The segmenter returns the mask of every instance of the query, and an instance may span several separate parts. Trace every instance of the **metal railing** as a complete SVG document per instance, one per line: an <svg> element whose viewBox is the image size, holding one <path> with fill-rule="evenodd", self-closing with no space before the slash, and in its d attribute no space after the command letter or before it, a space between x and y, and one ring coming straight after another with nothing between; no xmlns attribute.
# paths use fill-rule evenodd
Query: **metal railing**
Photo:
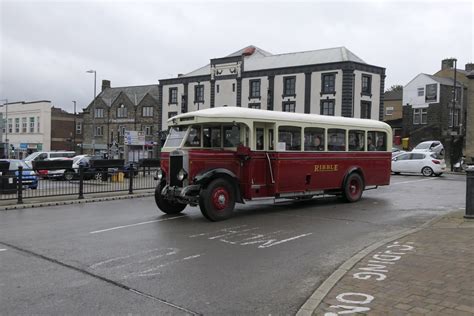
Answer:
<svg viewBox="0 0 474 316"><path fill-rule="evenodd" d="M93 168L81 166L77 168L68 167L64 170L64 165L56 165L52 164L45 169L27 169L20 167L16 170L4 170L0 172L0 201L5 200L16 200L16 204L22 204L25 199L71 195L76 195L78 199L82 199L88 195L100 193L118 192L122 191L131 194L137 190L155 189L157 182L154 178L155 172L159 166L155 163L145 163L139 165L133 164L111 167ZM43 164L41 168L45 168Z"/></svg>

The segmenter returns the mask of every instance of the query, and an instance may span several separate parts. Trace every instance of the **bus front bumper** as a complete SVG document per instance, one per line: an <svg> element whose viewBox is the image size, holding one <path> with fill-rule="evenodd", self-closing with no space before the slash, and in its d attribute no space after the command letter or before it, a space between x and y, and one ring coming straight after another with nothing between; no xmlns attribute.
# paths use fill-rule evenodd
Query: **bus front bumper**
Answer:
<svg viewBox="0 0 474 316"><path fill-rule="evenodd" d="M194 206L199 204L199 196L201 185L190 185L183 187L181 187L166 185L161 192L162 196L171 201L175 201L181 203L189 204Z"/></svg>

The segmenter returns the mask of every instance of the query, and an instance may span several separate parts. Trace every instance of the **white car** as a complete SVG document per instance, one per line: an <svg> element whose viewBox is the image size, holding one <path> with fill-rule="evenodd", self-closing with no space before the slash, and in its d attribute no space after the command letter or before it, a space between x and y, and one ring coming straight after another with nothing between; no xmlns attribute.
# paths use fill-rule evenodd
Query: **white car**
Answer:
<svg viewBox="0 0 474 316"><path fill-rule="evenodd" d="M418 144L412 151L413 152L432 152L436 153L442 157L444 156L444 148L443 144L439 141L434 140L432 141L425 141Z"/></svg>
<svg viewBox="0 0 474 316"><path fill-rule="evenodd" d="M392 159L391 168L392 172L396 174L403 173L420 173L426 176L433 176L431 175L439 176L446 171L446 164L444 159L440 159L437 153L427 152L411 152L407 153L401 154Z"/></svg>

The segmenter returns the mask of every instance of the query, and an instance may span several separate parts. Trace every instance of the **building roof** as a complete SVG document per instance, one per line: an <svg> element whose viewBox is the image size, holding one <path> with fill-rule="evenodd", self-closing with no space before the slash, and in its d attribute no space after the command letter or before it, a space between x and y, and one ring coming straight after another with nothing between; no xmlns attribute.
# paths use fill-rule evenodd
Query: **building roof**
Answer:
<svg viewBox="0 0 474 316"><path fill-rule="evenodd" d="M392 91L386 91L384 94L384 100L402 100L403 98L403 90L394 90Z"/></svg>
<svg viewBox="0 0 474 316"><path fill-rule="evenodd" d="M189 112L175 116L172 118L168 119L168 123L185 118L195 117L208 118L214 120L218 118L223 119L228 119L245 120L252 119L262 121L286 121L319 124L328 124L337 126L344 125L356 126L366 128L390 129L389 125L385 123L376 120L340 117L315 114L307 114L287 112L274 111L237 107L216 107L197 111ZM192 121L189 120L184 120L188 123Z"/></svg>
<svg viewBox="0 0 474 316"><path fill-rule="evenodd" d="M149 94L157 100L159 92L157 83L156 85L131 86L125 87L120 87L106 88L97 96L100 98L109 106L111 105L120 94L121 92L125 93L130 100L135 104L139 104L146 95Z"/></svg>
<svg viewBox="0 0 474 316"><path fill-rule="evenodd" d="M247 50L250 48L255 48L255 50L250 56L245 56L243 71L250 71L264 69L269 69L300 66L318 64L338 62L349 61L361 63L365 63L366 62L345 47L339 47L315 50L280 54L274 55L264 50L252 45L250 45L224 57L233 57L242 55ZM204 66L182 76L187 77L205 75L209 75L211 70L210 67L210 63Z"/></svg>
<svg viewBox="0 0 474 316"><path fill-rule="evenodd" d="M450 78L438 77L433 75L425 74L426 75L437 82L443 85L453 86L454 82L454 79ZM463 83L457 80L456 81L457 85L459 86L463 86Z"/></svg>

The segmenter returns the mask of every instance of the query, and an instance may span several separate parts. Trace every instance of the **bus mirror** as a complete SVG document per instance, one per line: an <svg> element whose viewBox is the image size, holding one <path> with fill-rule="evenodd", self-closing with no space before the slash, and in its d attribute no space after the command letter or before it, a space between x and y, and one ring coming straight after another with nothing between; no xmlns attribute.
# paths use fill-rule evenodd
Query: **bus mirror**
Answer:
<svg viewBox="0 0 474 316"><path fill-rule="evenodd" d="M251 152L250 148L241 144L240 143L237 147L237 156L241 159L246 160L250 159L250 152Z"/></svg>

